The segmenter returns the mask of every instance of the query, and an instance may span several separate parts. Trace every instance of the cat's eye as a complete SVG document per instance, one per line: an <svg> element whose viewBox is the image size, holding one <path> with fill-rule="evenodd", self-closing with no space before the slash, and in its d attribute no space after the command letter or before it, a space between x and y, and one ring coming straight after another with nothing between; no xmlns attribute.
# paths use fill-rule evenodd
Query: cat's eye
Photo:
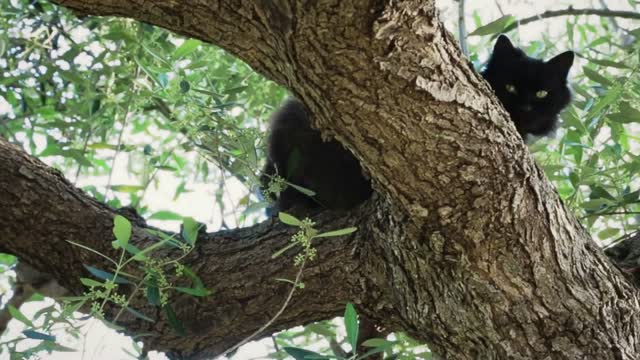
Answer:
<svg viewBox="0 0 640 360"><path fill-rule="evenodd" d="M516 94L517 92L516 87L514 85L508 84L507 86L506 84L506 89L509 93Z"/></svg>
<svg viewBox="0 0 640 360"><path fill-rule="evenodd" d="M540 90L536 92L536 97L540 99L541 99L545 98L548 94L548 92L544 90Z"/></svg>

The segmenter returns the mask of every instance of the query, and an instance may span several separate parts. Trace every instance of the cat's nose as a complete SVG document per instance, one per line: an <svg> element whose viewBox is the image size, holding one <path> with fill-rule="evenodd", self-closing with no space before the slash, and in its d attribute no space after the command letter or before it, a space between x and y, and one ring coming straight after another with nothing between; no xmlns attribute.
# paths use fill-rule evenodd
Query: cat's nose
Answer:
<svg viewBox="0 0 640 360"><path fill-rule="evenodd" d="M529 104L525 104L521 106L521 109L526 112L528 112L532 110L532 106Z"/></svg>

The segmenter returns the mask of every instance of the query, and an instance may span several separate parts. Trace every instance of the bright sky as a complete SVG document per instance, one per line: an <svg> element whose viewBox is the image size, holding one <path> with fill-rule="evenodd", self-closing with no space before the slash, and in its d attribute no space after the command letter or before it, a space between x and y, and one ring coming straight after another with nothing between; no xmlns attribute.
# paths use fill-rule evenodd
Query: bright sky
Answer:
<svg viewBox="0 0 640 360"><path fill-rule="evenodd" d="M215 189L211 184L197 183L190 179L187 187L194 191L184 194L175 201L171 200L177 186L181 180L162 170L158 175L158 187L151 187L145 197L147 205L154 211L168 210L192 217L199 221L207 224L210 232L220 227L219 212L213 200ZM131 349L130 340L108 329L98 322L90 322L81 330L88 335L78 341L66 336L62 343L78 350L76 353L60 353L43 357L49 359L131 359L122 348ZM576 8L602 7L598 1L559 1L553 0L501 1L467 1L467 28L470 33L475 27L471 16L476 10L485 21L495 19L505 14L511 14L520 19L552 9L564 9L571 5ZM520 29L515 43L523 43L540 39L541 34L546 32L552 36L563 33L566 17L535 22ZM262 359L272 348L270 340L249 343L240 349L233 359ZM449 30L457 34L457 3L450 0L438 2L442 16ZM127 173L126 156L121 156L117 159L111 184L136 184L136 180ZM229 204L234 203L245 191L235 179L229 179L230 193L225 197ZM78 180L77 186L92 184L103 190L107 183L107 177L85 177ZM25 304L21 309L26 314L31 315L43 307L52 304L50 300L43 302ZM2 337L3 341L13 338L25 328L18 321L12 321L8 332ZM609 8L617 10L632 10L626 0L609 0L605 2ZM171 230L179 230L179 222L149 221L152 225ZM9 104L0 97L0 114L11 112ZM224 220L230 225L237 224L231 215ZM487 41L478 37L472 37L469 42ZM5 278L0 290L9 288ZM153 353L152 359L160 359L165 357ZM46 163L51 158L44 158ZM617 20L623 24L625 20Z"/></svg>

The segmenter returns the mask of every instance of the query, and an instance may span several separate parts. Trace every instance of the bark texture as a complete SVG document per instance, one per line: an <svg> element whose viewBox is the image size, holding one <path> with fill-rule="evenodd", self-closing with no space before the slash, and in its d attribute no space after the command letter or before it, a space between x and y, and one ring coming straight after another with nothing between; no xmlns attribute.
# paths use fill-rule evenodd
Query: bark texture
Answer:
<svg viewBox="0 0 640 360"><path fill-rule="evenodd" d="M287 245L294 229L269 221L249 228L205 234L199 237L197 249L183 262L198 274L203 282L214 294L206 298L174 297L171 302L187 333L186 337L177 336L156 307L146 304L146 299L139 299L130 306L159 321L151 325L134 317L125 318L118 324L126 327L129 333L151 333L155 335L144 339L150 349L170 352L179 357L203 357L218 354L244 338L264 324L278 311L290 289L290 284L274 280L278 278L293 279L297 273L292 261L295 251L289 251L275 262L270 255ZM20 149L0 138L0 228L2 232L0 251L15 254L60 280L61 285L75 293L82 293L79 277L91 277L83 263L107 270L111 264L92 253L71 245L67 241L77 242L117 259L120 254L111 248L113 218L118 212L94 200L60 176L59 172L30 157ZM364 285L369 282L363 275L353 276L362 271L360 243L369 237L365 227L356 237L329 238L317 243L318 259L305 267L303 278L306 288L296 293L288 309L276 322L268 333L306 323L334 317L343 312L345 303L365 290ZM374 218L368 206L347 215L327 213L314 215L319 227L346 227L353 222L365 223ZM132 243L142 246L156 240L145 231L146 227L133 219L134 226ZM166 253L174 259L176 254Z"/></svg>
<svg viewBox="0 0 640 360"><path fill-rule="evenodd" d="M635 359L640 351L640 323L637 290L614 269L565 207L528 152L488 87L461 55L454 40L438 20L433 1L331 0L218 1L58 0L61 4L84 14L127 16L222 46L271 79L292 89L315 115L314 124L352 149L369 173L380 196L347 217L321 213L317 220L333 224L357 223L362 229L355 238L322 243L320 258L308 271L307 287L274 329L336 315L346 299L354 300L368 317L396 329L404 329L446 359ZM65 245L61 240L72 239L102 249L110 235L111 210L80 194L58 175L13 150L2 150L0 179L2 214L3 250L34 260L40 269L57 264L51 270L75 290L82 264L100 260ZM265 279L280 273L291 275L289 264L269 261L267 253L283 243L281 227L264 225L211 236L200 251L206 262L193 262L195 268L218 292L209 301L184 308L193 309L191 318L205 319L192 327L194 336L173 339L162 321L152 327L165 336L150 342L163 351L169 347L184 355L214 354L224 348L220 343L231 342L256 329L268 313L280 303L270 295L285 292ZM140 228L135 241L148 241ZM27 242L19 230L32 229ZM130 329L139 331L138 323L130 323Z"/></svg>

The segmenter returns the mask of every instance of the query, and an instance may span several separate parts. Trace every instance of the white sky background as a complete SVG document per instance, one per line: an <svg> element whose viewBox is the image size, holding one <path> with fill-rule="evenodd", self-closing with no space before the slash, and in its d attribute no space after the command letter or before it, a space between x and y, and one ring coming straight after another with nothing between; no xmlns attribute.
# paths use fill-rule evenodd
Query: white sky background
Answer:
<svg viewBox="0 0 640 360"><path fill-rule="evenodd" d="M151 211L168 210L193 218L208 225L209 231L214 231L220 227L219 209L215 208L214 194L216 189L213 184L194 183L191 177L186 187L194 191L180 196L176 201L172 201L174 191L181 180L161 170L158 174L158 187L150 186L144 199ZM551 10L565 9L570 5L576 8L602 8L600 1L570 1L540 0L518 1L475 1L467 0L466 13L468 32L474 31L475 25L471 16L476 10L485 23L496 19L505 14L510 14L520 19ZM79 343L69 339L62 344L78 349L77 353L61 353L43 356L48 359L131 359L121 348L126 347L130 349L130 341L125 337L117 334L96 322L88 325L89 335ZM559 17L535 22L518 29L518 36L512 40L517 44L525 44L531 41L541 39L542 34L548 34L552 39L564 33L566 17ZM234 359L260 359L272 349L271 339L250 343L239 350ZM457 35L458 3L450 1L439 1L438 5L441 10L441 19L444 19L448 29ZM115 163L112 184L137 184L138 178L128 175L126 155L120 155ZM107 184L106 177L85 177L78 180L77 186L94 185L101 191ZM243 190L236 180L229 179L231 193L226 198L229 204L236 202ZM18 335L25 327L17 321L12 321L8 332L0 341L5 341ZM613 10L633 10L626 0L605 0L606 5ZM50 303L26 303L21 310L28 316ZM170 230L178 230L179 222L153 221L149 224ZM631 29L639 27L640 23L632 24L629 20L615 19L622 25ZM8 104L0 97L0 113L9 112ZM468 40L474 44L486 42L486 37L472 37ZM8 291L9 287L6 281L0 285L0 293ZM231 216L224 220L230 225L236 224ZM480 54L483 61L492 47L490 43L486 53ZM51 163L53 158L43 158L44 162ZM73 179L73 173L67 173L68 178ZM156 354L153 359L165 358ZM499 2L502 12L497 7ZM558 52L566 50L562 47Z"/></svg>

